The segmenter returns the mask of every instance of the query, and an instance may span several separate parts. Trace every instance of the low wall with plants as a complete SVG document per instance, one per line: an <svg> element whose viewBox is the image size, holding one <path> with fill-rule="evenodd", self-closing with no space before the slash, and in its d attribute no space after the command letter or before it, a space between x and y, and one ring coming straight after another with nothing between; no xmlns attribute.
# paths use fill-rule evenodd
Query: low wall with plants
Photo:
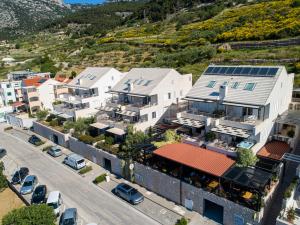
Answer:
<svg viewBox="0 0 300 225"><path fill-rule="evenodd" d="M108 165L105 165L105 159L110 160L111 164L111 172L117 175L122 176L123 172L123 169L124 161L120 159L116 156L105 151L101 149L99 149L91 145L85 143L73 137L69 137L69 149L73 152L82 156L99 165L105 168Z"/></svg>
<svg viewBox="0 0 300 225"><path fill-rule="evenodd" d="M38 122L33 122L33 126L34 132L52 141L54 141L54 136L58 137L57 138L57 144L59 145L67 148L69 145L69 134L66 134L58 131L52 128L42 124Z"/></svg>

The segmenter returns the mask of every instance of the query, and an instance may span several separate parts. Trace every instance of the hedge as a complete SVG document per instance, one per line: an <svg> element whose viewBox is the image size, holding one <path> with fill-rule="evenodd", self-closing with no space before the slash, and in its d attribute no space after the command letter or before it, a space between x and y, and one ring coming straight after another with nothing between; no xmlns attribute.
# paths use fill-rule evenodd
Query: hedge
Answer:
<svg viewBox="0 0 300 225"><path fill-rule="evenodd" d="M103 174L99 176L94 179L93 182L94 184L98 184L106 180L106 174Z"/></svg>

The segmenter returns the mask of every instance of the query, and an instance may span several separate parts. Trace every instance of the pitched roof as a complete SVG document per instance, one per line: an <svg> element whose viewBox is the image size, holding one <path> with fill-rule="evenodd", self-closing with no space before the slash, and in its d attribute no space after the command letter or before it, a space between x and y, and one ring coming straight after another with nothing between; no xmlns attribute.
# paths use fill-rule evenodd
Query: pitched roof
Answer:
<svg viewBox="0 0 300 225"><path fill-rule="evenodd" d="M56 75L54 79L57 81L62 82L60 83L65 83L65 84L69 83L72 79L69 79L68 77L57 75L57 77Z"/></svg>
<svg viewBox="0 0 300 225"><path fill-rule="evenodd" d="M100 79L112 69L114 69L110 67L88 67L78 75L71 81L68 84L68 86L73 86L77 87L90 88Z"/></svg>
<svg viewBox="0 0 300 225"><path fill-rule="evenodd" d="M272 75L265 75L251 74L252 68L254 72L255 71L261 71L261 67L265 69L269 67L257 66L211 66L205 71L211 70L211 67L223 67L225 71L232 67L231 71L235 68L248 68L250 72L247 74L226 74L226 72L217 74L204 72L186 96L186 98L197 99L214 100L218 100L219 96L220 86L226 84L228 87L228 91L223 101L228 102L239 103L251 105L265 105L274 87L279 76L284 68L283 66L272 67L277 72ZM252 91L244 90L246 83L255 83L254 89ZM208 87L209 81L216 81L215 85L212 87ZM233 88L232 85L236 82L238 83L237 88Z"/></svg>
<svg viewBox="0 0 300 225"><path fill-rule="evenodd" d="M263 147L261 148L257 154L259 156L276 160L280 160L284 154L289 152L290 151L290 147L287 143L279 141L272 141L268 143Z"/></svg>
<svg viewBox="0 0 300 225"><path fill-rule="evenodd" d="M159 83L172 71L176 71L175 70L167 68L132 68L124 77L124 78L119 81L111 90L113 92L119 92L128 93L128 84L132 83L133 85L133 90L129 93L140 95L150 95L154 88L156 88Z"/></svg>
<svg viewBox="0 0 300 225"><path fill-rule="evenodd" d="M43 83L48 80L48 78L42 77L33 77L35 78L24 79L22 82L22 86L25 87L29 87L33 86L37 87L41 85Z"/></svg>
<svg viewBox="0 0 300 225"><path fill-rule="evenodd" d="M226 156L226 155L209 150L182 143L172 144L166 145L154 151L154 154L193 168L210 174L219 177L223 175L231 166L235 164L235 161Z"/></svg>

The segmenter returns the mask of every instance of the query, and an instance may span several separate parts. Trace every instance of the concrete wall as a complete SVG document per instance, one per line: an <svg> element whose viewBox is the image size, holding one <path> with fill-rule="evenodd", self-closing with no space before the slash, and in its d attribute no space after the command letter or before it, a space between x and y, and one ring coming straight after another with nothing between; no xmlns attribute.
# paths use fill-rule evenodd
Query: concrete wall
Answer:
<svg viewBox="0 0 300 225"><path fill-rule="evenodd" d="M104 159L107 159L111 161L111 172L118 175L122 176L123 168L122 170L123 161L116 156L104 151L100 149L98 149L90 145L84 143L76 139L77 138L70 137L69 140L69 149L75 153L76 153L103 167L105 167L104 163Z"/></svg>
<svg viewBox="0 0 300 225"><path fill-rule="evenodd" d="M8 114L4 117L6 118L6 122L11 125L15 127L25 128L29 128L33 126L33 122L36 121L36 118L25 118L27 117L22 118L22 115L12 114Z"/></svg>
<svg viewBox="0 0 300 225"><path fill-rule="evenodd" d="M212 193L205 191L201 188L197 188L191 185L184 182L181 182L177 179L164 174L152 169L152 168L142 165L138 163L135 163L134 172L135 182L140 185L168 199L184 206L201 214L205 213L204 212L204 203L206 199L220 205L224 207L224 225L233 225L235 220L243 220L245 225L248 223L253 225L257 225L262 216L261 214L226 199L218 196Z"/></svg>
<svg viewBox="0 0 300 225"><path fill-rule="evenodd" d="M33 126L34 132L52 141L54 140L53 137L53 135L56 135L58 138L58 144L64 147L68 147L69 145L69 134L65 134L55 130L55 129L52 128L44 125L38 122L33 122Z"/></svg>

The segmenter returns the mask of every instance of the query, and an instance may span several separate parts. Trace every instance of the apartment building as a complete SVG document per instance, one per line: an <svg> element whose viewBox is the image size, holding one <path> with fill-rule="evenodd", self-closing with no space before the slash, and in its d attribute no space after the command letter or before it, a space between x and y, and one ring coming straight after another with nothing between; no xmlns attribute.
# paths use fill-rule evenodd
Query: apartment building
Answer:
<svg viewBox="0 0 300 225"><path fill-rule="evenodd" d="M2 105L6 106L11 104L14 102L18 101L22 101L21 82L22 81L2 81L0 84L0 98L2 101Z"/></svg>
<svg viewBox="0 0 300 225"><path fill-rule="evenodd" d="M231 66L211 65L205 71L185 98L188 102L188 110L178 113L177 118L173 122L190 129L192 135L187 140L189 143L206 146L208 149L235 156L237 148L242 148L251 149L255 153L263 147L273 133L275 121L277 117L287 111L292 98L293 82L294 74L288 74L284 66Z"/></svg>
<svg viewBox="0 0 300 225"><path fill-rule="evenodd" d="M50 72L40 73L33 72L33 71L26 70L24 71L14 71L7 74L7 79L11 81L20 81L24 79L34 78L35 77L39 77L50 78Z"/></svg>
<svg viewBox="0 0 300 225"><path fill-rule="evenodd" d="M65 86L69 89L69 93L65 94L59 94L57 97L57 101L62 103L54 105L54 109L53 113L59 115L59 114L63 117L76 119L82 117L86 117L94 115L99 111L95 109L105 105L110 95L106 93L123 77L124 74L113 68L107 67L88 67L77 76Z"/></svg>
<svg viewBox="0 0 300 225"><path fill-rule="evenodd" d="M192 87L192 74L182 75L173 69L161 68L133 68L128 72L124 78L108 91L111 95L110 101L100 108L100 112L98 118L98 122L120 129L126 129L128 124L133 124L136 129L139 130L144 131L151 126L153 126L159 121L169 116L171 104L178 104Z"/></svg>

